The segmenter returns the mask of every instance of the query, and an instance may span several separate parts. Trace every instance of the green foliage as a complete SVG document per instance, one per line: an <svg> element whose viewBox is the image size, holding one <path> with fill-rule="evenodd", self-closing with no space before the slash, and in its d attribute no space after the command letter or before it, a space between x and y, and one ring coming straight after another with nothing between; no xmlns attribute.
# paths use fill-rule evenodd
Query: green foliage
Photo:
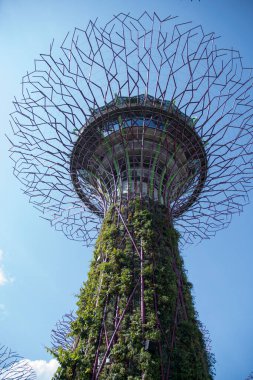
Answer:
<svg viewBox="0 0 253 380"><path fill-rule="evenodd" d="M79 341L75 349L67 351L60 349L53 353L60 363L60 367L53 379L60 380L76 379L81 380L91 379L96 354L98 347L98 368L101 363L116 326L134 288L136 290L117 332L114 336L113 344L98 379L131 380L146 378L145 380L157 380L161 378L161 371L166 373L170 365L170 380L184 380L212 379L213 369L213 357L207 353L194 308L191 292L191 285L187 280L182 261L177 248L179 236L177 232L172 226L165 208L155 204L151 206L136 200L121 209L121 213L134 240L139 252L143 251L143 262L139 257L115 207L111 208L104 221L96 246L87 281L82 287L78 300L77 320L72 323L72 335ZM143 297L145 311L143 324L141 313L141 291L140 278L142 272L144 287Z"/></svg>

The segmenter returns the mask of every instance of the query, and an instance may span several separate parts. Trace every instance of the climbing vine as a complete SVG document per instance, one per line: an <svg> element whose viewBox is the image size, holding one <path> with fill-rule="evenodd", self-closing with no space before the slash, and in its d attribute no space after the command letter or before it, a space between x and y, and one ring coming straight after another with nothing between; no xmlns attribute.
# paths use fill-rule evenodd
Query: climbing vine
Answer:
<svg viewBox="0 0 253 380"><path fill-rule="evenodd" d="M83 285L78 298L77 319L71 324L71 334L75 340L74 348L67 350L62 349L50 350L61 364L54 378L63 380L74 379L83 380L94 379L135 380L139 379L152 380L161 379L184 380L212 379L214 372L213 368L214 362L213 356L207 351L205 343L195 311L191 293L191 285L188 281L178 249L178 234L171 224L166 210L163 206L156 204L149 205L136 199L126 206L112 206L105 219L95 247L94 255L87 281Z"/></svg>

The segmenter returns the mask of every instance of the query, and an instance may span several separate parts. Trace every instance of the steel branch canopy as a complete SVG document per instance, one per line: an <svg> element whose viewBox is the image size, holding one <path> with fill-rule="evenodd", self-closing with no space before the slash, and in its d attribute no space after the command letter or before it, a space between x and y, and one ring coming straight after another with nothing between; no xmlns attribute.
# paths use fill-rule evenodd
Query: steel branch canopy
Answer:
<svg viewBox="0 0 253 380"><path fill-rule="evenodd" d="M37 378L36 374L32 368L29 364L29 362L7 347L0 344L0 380L36 380Z"/></svg>
<svg viewBox="0 0 253 380"><path fill-rule="evenodd" d="M67 237L90 244L96 237L102 220L110 205L124 203L135 197L155 201L167 207L174 224L186 242L209 237L229 223L232 214L239 212L247 201L247 192L252 186L252 127L253 105L251 96L252 82L252 70L243 67L240 52L230 49L222 49L216 46L217 39L213 33L204 34L201 26L194 26L190 23L180 23L175 17L159 18L157 14L150 15L145 13L138 18L120 13L104 26L90 21L86 29L75 29L72 35L68 34L59 50L52 45L48 54L42 54L40 59L35 61L35 69L23 78L22 99L14 101L15 111L12 115L13 139L11 154L14 163L14 172L23 185L25 192L33 203L57 230L62 230Z"/></svg>

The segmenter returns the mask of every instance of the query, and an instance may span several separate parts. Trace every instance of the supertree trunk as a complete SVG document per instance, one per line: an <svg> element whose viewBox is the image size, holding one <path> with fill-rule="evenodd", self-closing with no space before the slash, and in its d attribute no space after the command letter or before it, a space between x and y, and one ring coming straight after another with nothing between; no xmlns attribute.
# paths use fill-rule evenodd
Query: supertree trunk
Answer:
<svg viewBox="0 0 253 380"><path fill-rule="evenodd" d="M182 261L178 251L178 236L169 219L168 212L164 207L135 200L123 206L113 206L107 214L97 241L94 256L88 278L81 291L78 303L78 317L72 324L72 334L75 338L74 346L69 350L59 350L54 352L61 365L54 379L144 379L148 380L161 379L212 379L212 356L207 352L195 311L191 295L191 285L187 280Z"/></svg>

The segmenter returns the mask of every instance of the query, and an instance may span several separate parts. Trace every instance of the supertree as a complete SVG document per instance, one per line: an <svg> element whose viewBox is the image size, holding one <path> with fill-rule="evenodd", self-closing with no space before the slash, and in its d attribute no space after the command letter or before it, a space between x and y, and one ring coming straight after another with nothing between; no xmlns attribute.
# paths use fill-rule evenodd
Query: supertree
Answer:
<svg viewBox="0 0 253 380"><path fill-rule="evenodd" d="M15 352L3 345L0 345L0 380L36 380L36 374L30 366L27 360L24 359Z"/></svg>
<svg viewBox="0 0 253 380"><path fill-rule="evenodd" d="M200 26L193 26L189 23L178 23L174 17L159 18L156 14L143 14L138 18L121 13L102 27L90 21L86 29L75 29L72 35L67 35L59 51L51 45L49 53L35 61L35 69L23 78L23 98L14 102L16 110L12 115L13 133L11 155L14 162L14 173L22 183L29 198L57 230L61 230L69 238L92 244L100 229L88 279L81 290L78 303L77 317L69 325L63 320L63 332L59 331L52 351L61 364L54 379L211 379L213 375L213 358L207 349L191 296L191 285L188 281L178 247L179 236L182 244L209 237L229 224L232 214L240 212L247 201L247 192L252 186L252 129L253 106L250 95L253 79L251 69L243 68L239 51L217 48L214 33L205 34Z"/></svg>

